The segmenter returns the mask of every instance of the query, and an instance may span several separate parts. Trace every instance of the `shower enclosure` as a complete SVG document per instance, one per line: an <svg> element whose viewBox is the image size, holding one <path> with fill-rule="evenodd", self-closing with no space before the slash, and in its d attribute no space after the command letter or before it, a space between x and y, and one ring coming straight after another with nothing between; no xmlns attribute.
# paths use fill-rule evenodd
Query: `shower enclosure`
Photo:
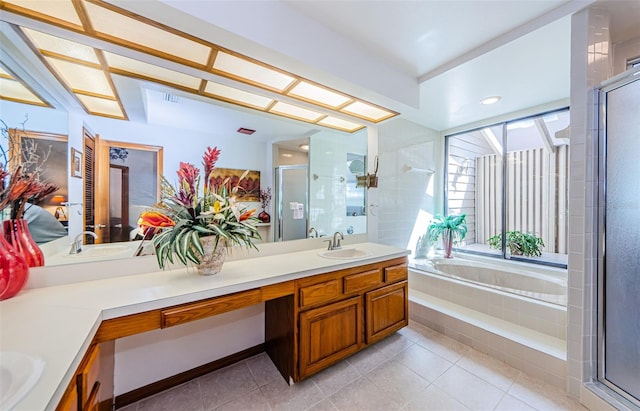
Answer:
<svg viewBox="0 0 640 411"><path fill-rule="evenodd" d="M307 238L308 200L308 167L305 165L298 165L294 166L280 166L275 169L276 185L276 196L275 200L276 210L276 220L275 241L286 241Z"/></svg>
<svg viewBox="0 0 640 411"><path fill-rule="evenodd" d="M600 148L601 168L599 206L601 243L598 248L600 253L599 282L598 372L599 380L635 406L640 406L640 211L640 126L640 77L639 72L607 85L600 90Z"/></svg>

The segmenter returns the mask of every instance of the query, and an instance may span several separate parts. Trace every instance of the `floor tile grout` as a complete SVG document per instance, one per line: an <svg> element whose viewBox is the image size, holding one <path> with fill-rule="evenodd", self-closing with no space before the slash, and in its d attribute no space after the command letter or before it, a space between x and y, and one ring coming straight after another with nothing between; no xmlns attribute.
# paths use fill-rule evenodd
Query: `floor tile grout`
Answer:
<svg viewBox="0 0 640 411"><path fill-rule="evenodd" d="M146 411L160 403L160 410L183 411L179 408L164 408L189 392L196 391L200 397L201 410L207 411L215 404L215 410L241 405L276 411L297 407L307 410L316 407L344 411L354 409L374 410L386 404L401 410L426 409L435 401L434 407L444 409L439 404L469 410L470 405L491 404L489 409L497 409L505 400L512 404L515 400L537 410L543 403L558 404L559 408L573 409L581 406L567 397L561 390L522 372L501 361L423 326L412 323L405 329L407 336L401 331L311 377L306 386L304 381L292 386L281 384L281 375L262 353L208 374L221 373L210 381L220 385L219 392L203 386L204 376L196 378L196 388L177 386L128 406L125 411ZM473 388L459 385L456 378L474 384ZM418 365L411 364L413 354L419 355ZM374 408L364 408L371 400ZM205 403L206 398L214 399L213 403ZM351 404L354 408L345 408L345 404ZM259 397L264 403L254 402ZM489 397L481 398L485 391ZM477 399L467 396L480 395ZM230 375L236 379L225 379Z"/></svg>

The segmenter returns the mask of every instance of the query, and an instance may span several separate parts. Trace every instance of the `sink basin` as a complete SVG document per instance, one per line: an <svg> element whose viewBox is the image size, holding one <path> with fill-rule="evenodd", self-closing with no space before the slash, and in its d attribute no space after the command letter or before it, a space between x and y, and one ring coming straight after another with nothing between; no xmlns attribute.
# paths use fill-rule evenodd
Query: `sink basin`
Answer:
<svg viewBox="0 0 640 411"><path fill-rule="evenodd" d="M88 258L94 258L125 257L132 256L133 252L129 245L118 244L101 244L99 245L83 246L82 251L75 254L66 253L64 257L73 259Z"/></svg>
<svg viewBox="0 0 640 411"><path fill-rule="evenodd" d="M16 352L0 352L0 410L11 410L15 405L19 403L40 378L45 364L42 359L25 354Z"/></svg>
<svg viewBox="0 0 640 411"><path fill-rule="evenodd" d="M340 259L353 259L365 257L370 255L371 253L367 251L362 250L353 248L347 249L342 249L326 251L319 253L320 256L325 258Z"/></svg>

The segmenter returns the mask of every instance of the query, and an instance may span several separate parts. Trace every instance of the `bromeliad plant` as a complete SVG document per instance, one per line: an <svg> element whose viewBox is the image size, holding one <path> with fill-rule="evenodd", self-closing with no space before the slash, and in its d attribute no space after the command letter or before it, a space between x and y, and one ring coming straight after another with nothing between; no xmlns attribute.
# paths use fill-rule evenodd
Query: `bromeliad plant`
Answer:
<svg viewBox="0 0 640 411"><path fill-rule="evenodd" d="M174 263L174 256L182 264L187 265L189 261L199 265L206 254L202 242L203 237L215 236L214 250L222 246L240 245L256 249L253 240L260 237L255 225L260 221L254 216L256 209L248 209L236 201L236 194L240 188L239 183L245 178L248 171L241 176L236 186L231 187L229 179L218 185L214 184L212 173L220 154L220 149L208 147L203 156L204 178L204 187L203 194L199 196L200 170L192 164L181 162L178 172L178 184L174 188L164 176L161 181L162 201L151 210L142 213L138 222L145 233L154 232L153 241L159 266L163 269L168 263Z"/></svg>

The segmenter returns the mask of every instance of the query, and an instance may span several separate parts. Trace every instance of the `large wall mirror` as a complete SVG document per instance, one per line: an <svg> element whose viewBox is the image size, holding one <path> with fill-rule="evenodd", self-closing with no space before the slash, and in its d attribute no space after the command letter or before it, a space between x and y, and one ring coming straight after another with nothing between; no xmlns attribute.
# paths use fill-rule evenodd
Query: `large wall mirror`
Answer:
<svg viewBox="0 0 640 411"><path fill-rule="evenodd" d="M325 236L339 230L346 235L366 233L366 215L351 209L367 209L350 203L355 198L364 202L364 192L358 192L351 186L354 176L348 165L367 159L367 129L353 133L336 131L316 125L272 115L199 96L164 85L116 74L110 76L128 118L121 120L87 114L80 104L80 100L51 71L10 24L0 20L0 55L1 77L23 84L29 92L40 97L47 107L0 99L1 118L11 127L18 127L28 117L23 129L44 134L67 136L65 151L56 161L64 170L53 174L64 182L59 202L46 207L68 230L69 235L63 248L69 248L69 242L79 237L84 243L97 243L93 247L103 246L105 258L128 256L130 250L113 245L128 243L134 237L139 212L158 201L158 181L161 174L174 183L180 162L190 162L199 166L206 146L217 146L223 151L217 167L260 171L262 188L276 189L275 164L272 154L275 146L290 141L306 140L309 144L306 168L306 196L300 202L304 207L302 231L294 238L306 238L311 227ZM260 229L263 241L276 241L276 218ZM83 260L76 258L47 259L46 264L66 264ZM273 200L267 210L275 217L276 204ZM241 129L257 130L253 135L237 133ZM82 161L82 170L71 169L78 161ZM82 235L83 230L93 232L97 236ZM260 210L260 203L248 204ZM293 150L303 151L296 145Z"/></svg>

